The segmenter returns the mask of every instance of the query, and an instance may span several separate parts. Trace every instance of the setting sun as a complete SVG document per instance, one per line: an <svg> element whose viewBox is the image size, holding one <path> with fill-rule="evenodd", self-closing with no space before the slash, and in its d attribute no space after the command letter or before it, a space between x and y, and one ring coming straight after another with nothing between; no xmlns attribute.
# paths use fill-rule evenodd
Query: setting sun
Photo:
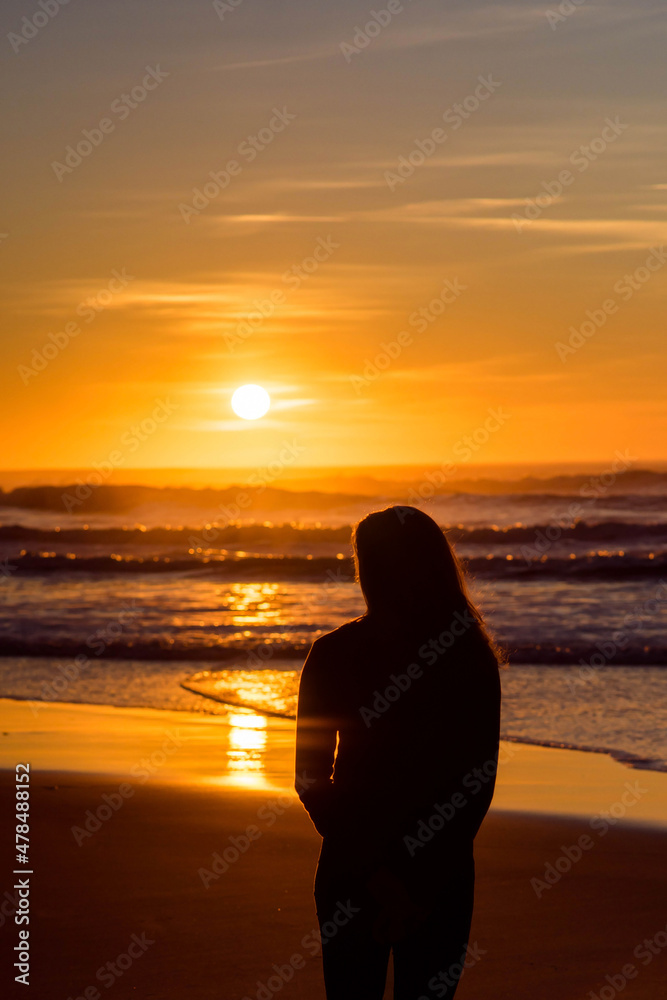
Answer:
<svg viewBox="0 0 667 1000"><path fill-rule="evenodd" d="M240 417L247 420L255 420L264 416L270 408L271 400L267 391L260 386L253 384L247 384L238 388L232 396L231 405L235 413Z"/></svg>
<svg viewBox="0 0 667 1000"><path fill-rule="evenodd" d="M469 997L556 1000L667 1000L667 396L665 392L667 267L664 84L665 0L422 0L298 0L288 8L272 0L134 1L2 0L7 150L0 272L0 783L0 840L4 863L0 924L14 961L0 973L45 1000L121 995L176 1000L236 997L409 998Z"/></svg>

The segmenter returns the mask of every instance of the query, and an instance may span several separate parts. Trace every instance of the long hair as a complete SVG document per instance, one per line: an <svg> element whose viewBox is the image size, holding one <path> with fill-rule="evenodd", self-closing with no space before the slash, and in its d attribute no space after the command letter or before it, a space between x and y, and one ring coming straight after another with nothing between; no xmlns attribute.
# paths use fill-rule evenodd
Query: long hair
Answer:
<svg viewBox="0 0 667 1000"><path fill-rule="evenodd" d="M352 536L356 574L370 614L406 620L451 622L459 614L472 625L472 630L494 654L499 663L503 661L503 655L486 628L483 618L471 599L462 567L443 531L431 517L416 507L398 505L368 514L355 525Z"/></svg>

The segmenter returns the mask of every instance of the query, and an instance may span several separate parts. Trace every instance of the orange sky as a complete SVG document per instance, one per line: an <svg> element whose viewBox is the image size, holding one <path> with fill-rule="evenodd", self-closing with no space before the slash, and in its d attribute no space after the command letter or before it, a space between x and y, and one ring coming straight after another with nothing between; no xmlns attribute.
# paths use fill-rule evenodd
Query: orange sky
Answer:
<svg viewBox="0 0 667 1000"><path fill-rule="evenodd" d="M293 441L304 467L444 462L500 408L506 417L473 455L478 463L605 460L624 447L643 461L667 459L662 306L667 269L660 247L665 225L664 21L655 2L584 4L554 22L558 5L409 2L382 27L357 32L371 17L363 3L280 5L264 0L243 0L237 5L129 2L69 4L28 39L19 34L28 7L13 0L3 7L5 73L14 97L7 130L16 140L5 185L7 204L2 225L5 366L2 373L3 468L84 467L120 451L124 467L258 466ZM265 385L275 401L269 416L255 423L237 419L228 406L232 391L246 381ZM168 401L165 419L152 420L159 400Z"/></svg>

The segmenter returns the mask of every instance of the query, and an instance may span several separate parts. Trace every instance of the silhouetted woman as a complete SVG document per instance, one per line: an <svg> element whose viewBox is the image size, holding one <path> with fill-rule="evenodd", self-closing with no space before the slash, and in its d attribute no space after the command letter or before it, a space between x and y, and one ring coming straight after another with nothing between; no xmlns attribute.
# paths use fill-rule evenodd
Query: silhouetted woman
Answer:
<svg viewBox="0 0 667 1000"><path fill-rule="evenodd" d="M315 881L315 897L323 944L324 975L328 1000L382 1000L390 955L393 949L395 1000L426 1000L454 995L466 955L473 903L474 873L473 842L493 796L499 739L500 690L497 655L480 616L470 600L458 561L436 522L416 507L395 506L361 519L353 534L357 575L367 606L367 614L316 640L307 658L300 681L296 754L296 789L323 841Z"/></svg>

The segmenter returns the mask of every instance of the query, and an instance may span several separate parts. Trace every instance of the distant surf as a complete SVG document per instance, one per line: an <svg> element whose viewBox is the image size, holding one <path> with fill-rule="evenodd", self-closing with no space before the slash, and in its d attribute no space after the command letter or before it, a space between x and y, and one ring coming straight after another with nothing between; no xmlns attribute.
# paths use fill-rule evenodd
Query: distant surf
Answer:
<svg viewBox="0 0 667 1000"><path fill-rule="evenodd" d="M256 506L276 510L297 506L313 510L327 510L368 500L368 493L315 489L288 490L273 486L268 480L259 483L257 474L249 476L249 480L222 488L106 484L101 473L92 471L76 480L62 485L24 485L0 491L0 507L23 508L80 513L128 511L140 506L215 508L234 504L241 490L246 496L245 508L250 511ZM540 476L531 475L518 478L446 476L426 467L420 477L434 488L428 490L429 496L459 494L502 495L571 495L586 499L605 494L667 494L667 472L648 469L625 468L604 479L598 475L578 473ZM378 483L378 494L387 497L389 502L414 502L419 498L420 476L417 470L413 482L407 484L396 480Z"/></svg>
<svg viewBox="0 0 667 1000"><path fill-rule="evenodd" d="M543 474L468 474L464 468L451 481L427 470L314 474L292 484L230 485L219 469L212 480L228 485L175 486L113 485L98 474L84 472L41 481L14 472L0 495L0 696L48 701L63 700L223 713L230 707L288 718L294 715L298 671L314 639L364 612L363 598L354 577L350 540L352 524L367 512L396 502L420 505L440 523L466 564L474 596L513 667L504 677L504 732L514 739L614 752L643 767L667 760L663 734L667 723L667 470L634 469L611 473L581 468Z"/></svg>
<svg viewBox="0 0 667 1000"><path fill-rule="evenodd" d="M279 581L293 579L297 580L349 582L355 577L351 559L340 560L325 557L267 556L218 556L181 558L168 556L147 558L120 554L90 556L36 552L26 552L19 556L8 558L4 564L8 573L29 574L72 573L127 574L204 573L226 579ZM523 559L514 555L477 557L466 560L467 570L476 577L484 576L504 579L550 577L608 580L645 577L658 578L667 574L667 555L628 556L623 552L573 555L568 558L545 557Z"/></svg>

